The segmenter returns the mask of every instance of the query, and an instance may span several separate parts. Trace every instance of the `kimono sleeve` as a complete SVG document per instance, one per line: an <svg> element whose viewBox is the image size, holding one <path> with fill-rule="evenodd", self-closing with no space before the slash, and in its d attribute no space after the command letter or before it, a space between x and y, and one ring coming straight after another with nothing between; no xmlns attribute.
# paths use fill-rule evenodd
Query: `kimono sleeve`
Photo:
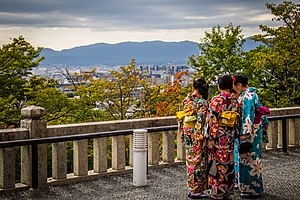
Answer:
<svg viewBox="0 0 300 200"><path fill-rule="evenodd" d="M262 118L262 126L263 128L267 128L269 124L268 117L265 115L263 115ZM258 94L254 94L256 95L255 108L259 108L258 107L262 106L262 104L259 99L257 95Z"/></svg>
<svg viewBox="0 0 300 200"><path fill-rule="evenodd" d="M252 133L253 129L254 120L255 108L255 103L257 100L257 95L254 93L249 93L244 96L242 104L242 109L243 113L242 118L242 125L240 133L240 135L248 135Z"/></svg>
<svg viewBox="0 0 300 200"><path fill-rule="evenodd" d="M267 129L269 125L268 117L265 115L263 116L262 127Z"/></svg>

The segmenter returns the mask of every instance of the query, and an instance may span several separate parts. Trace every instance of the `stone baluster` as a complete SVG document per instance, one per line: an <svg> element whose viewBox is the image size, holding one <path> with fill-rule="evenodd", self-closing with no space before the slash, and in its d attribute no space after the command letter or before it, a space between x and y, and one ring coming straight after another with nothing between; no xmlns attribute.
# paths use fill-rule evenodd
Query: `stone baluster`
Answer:
<svg viewBox="0 0 300 200"><path fill-rule="evenodd" d="M282 147L282 130L283 132L282 127L282 120L278 120L278 147ZM289 123L287 119L286 121L286 133L287 133L286 137L287 147L289 147Z"/></svg>
<svg viewBox="0 0 300 200"><path fill-rule="evenodd" d="M173 163L174 161L174 156L175 146L174 139L175 139L174 135L174 131L165 131L167 132L163 132L163 144L162 142L163 148L163 152L162 159L163 157L163 162L169 163Z"/></svg>
<svg viewBox="0 0 300 200"><path fill-rule="evenodd" d="M112 169L115 170L124 170L125 168L125 136L123 135L119 135L121 136L116 136L112 137Z"/></svg>
<svg viewBox="0 0 300 200"><path fill-rule="evenodd" d="M128 136L129 140L129 166L133 167L133 135L130 135Z"/></svg>
<svg viewBox="0 0 300 200"><path fill-rule="evenodd" d="M277 123L278 121L278 147L282 147L282 120L278 120Z"/></svg>
<svg viewBox="0 0 300 200"><path fill-rule="evenodd" d="M160 133L152 132L150 133L148 133L148 164L151 165L158 165L160 160L160 156L159 149L160 144L159 143Z"/></svg>
<svg viewBox="0 0 300 200"><path fill-rule="evenodd" d="M267 147L270 148L277 148L278 144L278 121L270 121L269 124L268 133L269 143L267 143Z"/></svg>
<svg viewBox="0 0 300 200"><path fill-rule="evenodd" d="M83 176L88 174L88 154L87 156L88 148L88 140L76 140L78 141L73 141L73 165L74 175L77 176Z"/></svg>
<svg viewBox="0 0 300 200"><path fill-rule="evenodd" d="M14 188L15 186L15 148L13 147L9 148L1 148L0 151L0 188L3 189Z"/></svg>
<svg viewBox="0 0 300 200"><path fill-rule="evenodd" d="M107 172L107 138L105 137L101 138L99 138L93 139L93 146L94 158L93 156L94 162L93 161L94 166L94 172L97 173Z"/></svg>
<svg viewBox="0 0 300 200"><path fill-rule="evenodd" d="M46 121L40 118L46 114L46 110L44 108L35 106L29 106L21 110L21 115L26 118L21 121L21 128L26 128L29 132L28 138L42 138L47 136L46 125ZM32 186L32 159L31 146L22 146L21 149L21 183L23 183ZM38 188L43 188L47 186L47 144L39 144L38 147Z"/></svg>
<svg viewBox="0 0 300 200"><path fill-rule="evenodd" d="M186 150L184 144L183 146L181 135L177 134L177 160L180 161L185 162L186 160Z"/></svg>
<svg viewBox="0 0 300 200"><path fill-rule="evenodd" d="M56 143L53 143L52 146L52 174L53 178L58 180L67 178L67 153L66 149L67 147L67 143L65 142L60 142Z"/></svg>
<svg viewBox="0 0 300 200"><path fill-rule="evenodd" d="M265 150L267 145L265 144L267 143L262 142L261 146L263 151L264 150Z"/></svg>
<svg viewBox="0 0 300 200"><path fill-rule="evenodd" d="M299 134L297 134L297 123L296 125L297 119L290 119L288 120L289 132L289 144L294 146L299 145Z"/></svg>

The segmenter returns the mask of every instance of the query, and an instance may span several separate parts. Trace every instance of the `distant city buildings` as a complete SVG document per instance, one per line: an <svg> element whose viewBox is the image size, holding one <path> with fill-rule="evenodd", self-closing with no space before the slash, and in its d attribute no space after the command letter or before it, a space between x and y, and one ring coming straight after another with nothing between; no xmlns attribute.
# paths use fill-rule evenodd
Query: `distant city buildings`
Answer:
<svg viewBox="0 0 300 200"><path fill-rule="evenodd" d="M92 79L96 80L103 78L107 79L111 79L111 70L119 70L119 66L107 67L109 66L72 66L74 67L59 66L59 67L48 66L46 67L38 67L32 70L32 74L38 76L42 76L48 78L52 78L58 81L58 89L62 92L67 94L69 98L80 98L76 96L75 97L72 88L74 84L78 85L83 84L89 84L89 81L84 80L83 74L90 74ZM140 75L149 78L152 82L153 85L166 84L174 82L174 76L177 72L181 72L186 71L188 75L184 75L183 79L182 86L185 86L189 83L191 75L194 71L185 65L173 65L167 64L162 66L156 65L140 65L137 67ZM135 106L137 105L132 105L127 111L125 117L131 119L135 112L140 109ZM143 88L139 88L131 92L131 96L135 98L139 102L142 94ZM95 106L92 110L103 110L105 109L100 102L95 102Z"/></svg>
<svg viewBox="0 0 300 200"><path fill-rule="evenodd" d="M66 76L68 70L69 75L77 74L77 81L80 81L83 73L89 73L96 68L96 70L92 73L92 77L94 80L102 78L110 79L110 70L119 70L119 66L74 66L70 67L62 66L44 66L42 67L38 67L32 70L32 74L38 76L43 76L47 78L52 78L58 81L59 85L63 91L69 92L66 86L70 86L71 84L70 80ZM166 84L174 81L174 74L178 72L187 71L189 75L184 76L185 81L182 83L185 87L190 80L190 75L194 71L186 65L175 65L167 64L165 65L140 65L137 67L141 75L151 78L152 83L161 84Z"/></svg>

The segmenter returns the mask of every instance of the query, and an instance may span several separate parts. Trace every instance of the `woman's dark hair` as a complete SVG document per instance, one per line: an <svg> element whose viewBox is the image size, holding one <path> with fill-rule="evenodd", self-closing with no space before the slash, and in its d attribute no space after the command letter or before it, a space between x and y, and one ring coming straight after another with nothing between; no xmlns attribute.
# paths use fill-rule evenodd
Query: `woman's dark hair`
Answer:
<svg viewBox="0 0 300 200"><path fill-rule="evenodd" d="M237 83L241 83L243 86L247 86L248 84L248 77L245 75L241 73L238 73L233 76L235 80L234 81L234 85L237 85Z"/></svg>
<svg viewBox="0 0 300 200"><path fill-rule="evenodd" d="M229 89L230 91L233 87L233 80L231 76L229 75L222 75L224 76L220 76L218 79L218 84L220 89L223 90Z"/></svg>
<svg viewBox="0 0 300 200"><path fill-rule="evenodd" d="M193 86L195 90L198 90L199 94L202 95L203 98L206 99L208 98L208 91L209 87L204 78L205 77L199 76L201 77L196 78L193 83Z"/></svg>
<svg viewBox="0 0 300 200"><path fill-rule="evenodd" d="M235 94L237 94L236 90L234 90L233 87L230 91L230 93Z"/></svg>

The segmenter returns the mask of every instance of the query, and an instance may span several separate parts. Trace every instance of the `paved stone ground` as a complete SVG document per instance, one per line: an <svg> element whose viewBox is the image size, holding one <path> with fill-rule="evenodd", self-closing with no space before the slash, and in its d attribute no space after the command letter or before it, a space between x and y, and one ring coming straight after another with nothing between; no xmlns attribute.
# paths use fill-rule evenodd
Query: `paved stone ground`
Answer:
<svg viewBox="0 0 300 200"><path fill-rule="evenodd" d="M187 191L185 183L185 165L179 165L166 168L149 169L148 184L144 187L134 187L132 184L132 173L102 177L99 180L86 182L65 186L52 186L42 191L42 199L53 200L64 200L71 199L78 200L82 199L87 200L97 199L102 200L116 199L137 200L154 200L158 199L165 200L181 200L190 199L186 196ZM290 148L288 153L283 153L279 150L270 150L263 153L263 176L265 193L261 199L262 200L295 200L300 199L300 148ZM17 200L28 199L28 191L20 191L10 194L0 195L0 199L8 200L9 199L13 199ZM235 192L234 199L241 199L238 193Z"/></svg>

